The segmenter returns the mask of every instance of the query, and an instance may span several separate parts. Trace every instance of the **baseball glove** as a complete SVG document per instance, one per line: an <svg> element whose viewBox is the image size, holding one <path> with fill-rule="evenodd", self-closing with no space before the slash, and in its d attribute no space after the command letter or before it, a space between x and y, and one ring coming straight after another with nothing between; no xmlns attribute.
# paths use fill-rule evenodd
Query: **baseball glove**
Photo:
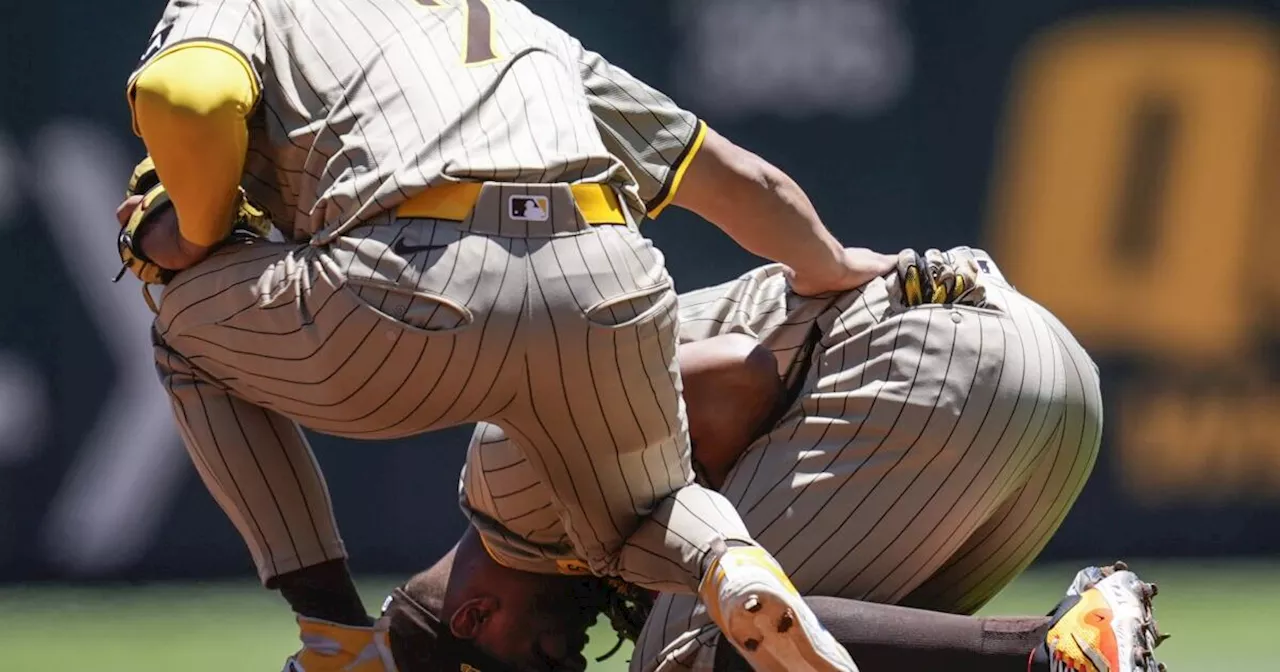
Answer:
<svg viewBox="0 0 1280 672"><path fill-rule="evenodd" d="M898 254L898 278L903 300L907 308L927 304L944 304L961 303L971 305L983 305L985 298L985 292L977 281L977 269L947 253L934 249L929 249L922 255L911 249L905 249Z"/></svg>
<svg viewBox="0 0 1280 672"><path fill-rule="evenodd" d="M172 207L167 191L160 182L152 159L148 156L136 166L129 180L126 196L143 196L142 202L122 228L118 237L118 251L123 266L113 281L119 281L126 271L130 271L143 282L142 290L145 300L153 312L159 311L149 290L149 285L164 285L171 281L176 272L157 265L144 254L139 245L138 231L155 216ZM269 236L272 226L264 210L251 202L241 188L232 231L227 240L234 240L246 238L265 238Z"/></svg>

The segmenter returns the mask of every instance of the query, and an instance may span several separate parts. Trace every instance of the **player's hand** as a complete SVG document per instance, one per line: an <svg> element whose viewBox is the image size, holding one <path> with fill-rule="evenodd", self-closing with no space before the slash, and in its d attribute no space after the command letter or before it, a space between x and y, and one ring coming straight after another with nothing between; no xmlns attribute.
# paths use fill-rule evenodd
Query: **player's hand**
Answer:
<svg viewBox="0 0 1280 672"><path fill-rule="evenodd" d="M885 276L897 267L897 257L878 253L866 248L846 248L836 268L820 271L816 269L787 269L787 276L793 292L802 296L812 296L855 289L878 277Z"/></svg>
<svg viewBox="0 0 1280 672"><path fill-rule="evenodd" d="M146 257L160 267L173 271L183 270L199 262L208 255L210 248L191 243L181 236L176 213L172 207L153 215L138 232L137 244ZM116 217L122 227L128 223L133 214L142 204L144 196L134 195L125 199L117 209Z"/></svg>

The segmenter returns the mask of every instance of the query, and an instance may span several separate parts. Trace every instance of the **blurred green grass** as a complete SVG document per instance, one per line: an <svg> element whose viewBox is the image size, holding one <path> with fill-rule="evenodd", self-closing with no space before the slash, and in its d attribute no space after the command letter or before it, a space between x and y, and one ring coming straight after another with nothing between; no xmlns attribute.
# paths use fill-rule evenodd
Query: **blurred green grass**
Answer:
<svg viewBox="0 0 1280 672"><path fill-rule="evenodd" d="M0 586L0 671L19 672L90 670L101 672L154 672L180 670L187 672L275 671L297 646L296 632L289 614L277 597L253 584L244 582L134 585L88 588L69 586ZM1130 563L1144 579L1161 584L1155 611L1162 630L1175 635L1159 652L1171 670L1272 669L1269 638L1280 619L1280 564L1233 562L1203 564L1139 561ZM1045 565L1030 569L982 612L991 615L1043 614L1054 604L1078 567ZM376 609L396 579L367 580L361 587L370 609ZM592 638L589 654L598 655L612 647L617 637L600 627ZM608 672L624 671L629 653L626 649L593 669Z"/></svg>

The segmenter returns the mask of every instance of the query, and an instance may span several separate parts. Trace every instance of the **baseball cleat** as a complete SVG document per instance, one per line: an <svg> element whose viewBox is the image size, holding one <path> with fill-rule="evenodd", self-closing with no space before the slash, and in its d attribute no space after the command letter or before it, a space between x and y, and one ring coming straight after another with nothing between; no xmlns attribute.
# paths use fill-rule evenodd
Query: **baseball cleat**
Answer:
<svg viewBox="0 0 1280 672"><path fill-rule="evenodd" d="M1158 632L1152 613L1152 598L1158 593L1155 584L1143 582L1120 561L1109 567L1091 567L1079 572L1067 592L1066 598L1055 608L1045 643L1033 652L1028 668L1030 672L1165 672L1165 666L1154 659L1154 649L1168 637Z"/></svg>
<svg viewBox="0 0 1280 672"><path fill-rule="evenodd" d="M283 672L396 672L396 668L390 649L387 625L382 618L372 627L359 627L342 625L330 622L298 616L297 619L304 648L286 661Z"/></svg>
<svg viewBox="0 0 1280 672"><path fill-rule="evenodd" d="M714 561L699 586L699 596L708 609L710 617L753 669L766 672L857 672L857 668L848 653L819 622L776 561L760 547L743 547L729 548Z"/></svg>

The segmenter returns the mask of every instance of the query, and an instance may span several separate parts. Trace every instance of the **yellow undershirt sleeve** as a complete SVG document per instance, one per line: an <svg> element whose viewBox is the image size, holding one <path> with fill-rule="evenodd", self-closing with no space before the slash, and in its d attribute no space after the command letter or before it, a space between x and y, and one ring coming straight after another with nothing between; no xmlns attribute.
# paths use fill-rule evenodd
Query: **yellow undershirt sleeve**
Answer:
<svg viewBox="0 0 1280 672"><path fill-rule="evenodd" d="M237 50L218 42L196 41L181 43L160 54L136 76L130 94L135 127L156 166L157 173L177 211L181 235L190 242L206 247L226 239L232 225L248 145L248 119L260 95L258 80L246 59Z"/></svg>

